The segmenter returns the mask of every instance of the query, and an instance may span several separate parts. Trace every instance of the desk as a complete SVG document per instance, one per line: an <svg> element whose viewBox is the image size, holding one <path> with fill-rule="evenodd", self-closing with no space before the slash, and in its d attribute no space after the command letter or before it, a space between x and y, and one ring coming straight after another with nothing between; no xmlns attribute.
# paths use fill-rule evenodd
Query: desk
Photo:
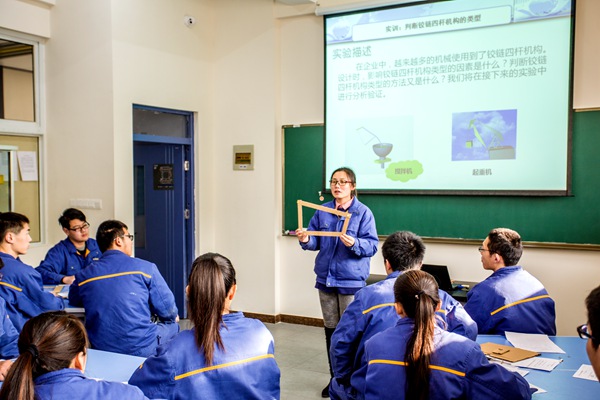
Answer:
<svg viewBox="0 0 600 400"><path fill-rule="evenodd" d="M586 341L577 337L551 337L549 339L566 352L566 354L556 353L542 353L543 357L558 359L564 359L554 370L550 372L528 369L529 373L524 377L528 382L544 389L547 393L534 394L533 398L537 400L563 400L567 399L586 400L597 400L600 396L600 383L572 377L582 364L590 364L585 348ZM491 342L499 344L510 345L504 336L494 335L478 335L476 342L482 344L482 343Z"/></svg>
<svg viewBox="0 0 600 400"><path fill-rule="evenodd" d="M92 349L88 349L88 357L85 371L85 375L92 378L126 383L137 368L145 361L144 357L134 356Z"/></svg>
<svg viewBox="0 0 600 400"><path fill-rule="evenodd" d="M50 292L54 292L55 286L63 286L59 293L59 297L63 298L66 313L72 314L82 319L85 317L85 309L82 307L71 307L68 300L68 296L70 285L44 285L44 291Z"/></svg>

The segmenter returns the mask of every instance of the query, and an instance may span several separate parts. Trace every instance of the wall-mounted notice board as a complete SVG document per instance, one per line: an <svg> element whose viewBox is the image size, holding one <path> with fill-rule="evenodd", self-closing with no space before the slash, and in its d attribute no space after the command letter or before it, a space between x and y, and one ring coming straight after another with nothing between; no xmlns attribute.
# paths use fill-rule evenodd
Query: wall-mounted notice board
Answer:
<svg viewBox="0 0 600 400"><path fill-rule="evenodd" d="M475 196L467 196L375 194L360 194L360 181L356 184L360 200L372 209L376 221L378 233L382 237L398 230L410 230L426 238L482 240L493 227L507 227L517 230L526 242L559 247L600 249L600 111L574 112L573 119L572 150L572 197ZM297 199L319 204L331 200L331 196L325 193L324 182L324 125L283 126L283 180L283 222L283 232L297 229ZM304 228L314 213L304 212ZM319 190L326 199L319 201ZM543 152L543 142L539 149Z"/></svg>

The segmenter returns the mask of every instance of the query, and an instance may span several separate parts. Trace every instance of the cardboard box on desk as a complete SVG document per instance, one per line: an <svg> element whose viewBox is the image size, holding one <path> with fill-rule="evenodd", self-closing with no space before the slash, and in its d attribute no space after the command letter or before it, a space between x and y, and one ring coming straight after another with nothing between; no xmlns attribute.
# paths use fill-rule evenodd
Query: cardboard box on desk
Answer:
<svg viewBox="0 0 600 400"><path fill-rule="evenodd" d="M540 353L530 351L522 349L504 345L489 342L487 343L481 344L481 348L484 354L491 357L502 360L510 362L515 362L523 360L540 355Z"/></svg>

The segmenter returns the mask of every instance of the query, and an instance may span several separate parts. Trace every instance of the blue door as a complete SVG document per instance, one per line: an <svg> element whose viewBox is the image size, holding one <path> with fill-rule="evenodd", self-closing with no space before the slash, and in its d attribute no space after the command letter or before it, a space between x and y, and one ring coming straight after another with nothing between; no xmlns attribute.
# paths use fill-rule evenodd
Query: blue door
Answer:
<svg viewBox="0 0 600 400"><path fill-rule="evenodd" d="M135 211L134 232L135 257L155 263L174 294L181 318L186 318L185 288L187 284L188 272L193 260L193 238L192 197L191 144L183 143L181 139L169 137L134 133L134 207Z"/></svg>

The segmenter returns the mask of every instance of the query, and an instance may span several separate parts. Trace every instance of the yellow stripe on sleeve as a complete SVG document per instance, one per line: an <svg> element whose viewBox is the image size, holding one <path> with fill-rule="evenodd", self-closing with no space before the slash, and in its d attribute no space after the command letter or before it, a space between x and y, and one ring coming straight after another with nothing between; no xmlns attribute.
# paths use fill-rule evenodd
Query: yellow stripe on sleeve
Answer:
<svg viewBox="0 0 600 400"><path fill-rule="evenodd" d="M531 297L505 305L491 312L490 315L494 315L499 312L507 308L520 304L533 301L539 300L544 298L548 298L551 296L547 295L540 295L542 296Z"/></svg>
<svg viewBox="0 0 600 400"><path fill-rule="evenodd" d="M17 291L22 292L22 289L18 287L8 283L0 281L0 285L2 285L10 288Z"/></svg>
<svg viewBox="0 0 600 400"><path fill-rule="evenodd" d="M258 356L232 362L216 365L206 367L175 376L175 380L179 380L198 374L206 372L213 370L220 369L232 366L251 362L269 358L274 358L274 354L266 354L264 355Z"/></svg>
<svg viewBox="0 0 600 400"><path fill-rule="evenodd" d="M376 359L369 361L368 365L375 364L382 364L402 366L407 366L407 363L403 361L390 360L380 359ZM453 374L459 376L464 377L466 374L463 372L452 369L445 367L434 365L430 365L429 368L433 370L437 370Z"/></svg>
<svg viewBox="0 0 600 400"><path fill-rule="evenodd" d="M362 314L366 314L376 309L386 307L394 306L394 303L384 303L382 304L376 305L369 308L363 311L362 310Z"/></svg>
<svg viewBox="0 0 600 400"><path fill-rule="evenodd" d="M113 278L121 276L139 274L144 276L148 278L152 278L152 276L148 274L144 273L140 271L129 271L131 272L127 272L112 274L100 276L88 279L77 284L81 286L90 282L100 280Z"/></svg>

